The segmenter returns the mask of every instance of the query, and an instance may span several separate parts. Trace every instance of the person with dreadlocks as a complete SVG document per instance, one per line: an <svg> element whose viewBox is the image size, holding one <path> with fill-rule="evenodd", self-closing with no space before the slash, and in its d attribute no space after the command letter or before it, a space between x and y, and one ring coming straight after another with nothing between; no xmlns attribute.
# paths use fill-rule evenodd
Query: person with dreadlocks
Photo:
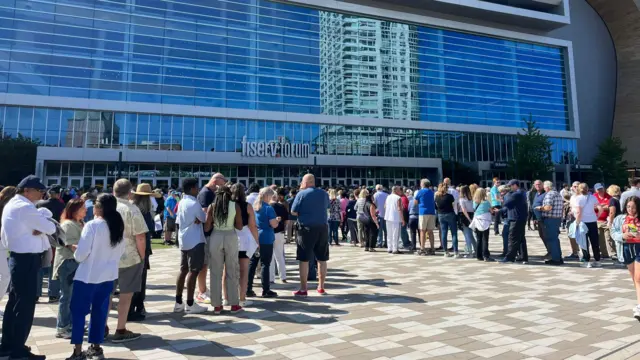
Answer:
<svg viewBox="0 0 640 360"><path fill-rule="evenodd" d="M222 279L224 271L227 300L231 308L231 313L237 313L243 309L239 304L239 276L238 239L235 230L242 230L243 226L241 207L237 203L231 200L232 196L230 188L226 185L220 185L216 190L214 203L209 206L205 223L205 231L213 230L209 243L209 260L211 299L215 314L219 314L223 311L222 292Z"/></svg>

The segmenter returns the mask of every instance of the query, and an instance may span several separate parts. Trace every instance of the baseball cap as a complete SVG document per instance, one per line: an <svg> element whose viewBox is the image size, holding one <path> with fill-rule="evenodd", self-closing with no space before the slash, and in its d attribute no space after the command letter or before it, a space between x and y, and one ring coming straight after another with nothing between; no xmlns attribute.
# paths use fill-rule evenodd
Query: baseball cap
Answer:
<svg viewBox="0 0 640 360"><path fill-rule="evenodd" d="M597 183L594 185L594 189L597 190L602 189L604 188L603 184L599 183Z"/></svg>
<svg viewBox="0 0 640 360"><path fill-rule="evenodd" d="M34 175L29 175L21 180L17 187L20 188L27 188L41 190L45 190L46 186L45 185L41 183L40 179Z"/></svg>
<svg viewBox="0 0 640 360"><path fill-rule="evenodd" d="M49 193L56 194L60 194L62 190L62 187L59 185L52 185L48 190Z"/></svg>
<svg viewBox="0 0 640 360"><path fill-rule="evenodd" d="M520 183L518 180L514 179L513 179L509 181L507 185L510 186L514 185L518 185L519 187Z"/></svg>

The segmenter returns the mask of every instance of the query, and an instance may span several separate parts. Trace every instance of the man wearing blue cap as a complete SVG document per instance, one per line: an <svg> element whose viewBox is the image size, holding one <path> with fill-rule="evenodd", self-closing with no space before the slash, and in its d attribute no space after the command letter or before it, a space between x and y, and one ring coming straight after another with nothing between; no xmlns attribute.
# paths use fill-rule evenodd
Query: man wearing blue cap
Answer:
<svg viewBox="0 0 640 360"><path fill-rule="evenodd" d="M34 206L35 202L41 200L46 188L37 177L30 175L23 179L17 186L17 194L8 202L3 210L1 236L10 253L9 266L12 279L9 290L9 299L5 309L2 328L2 341L0 347L0 357L9 356L16 359L28 359L45 360L45 355L33 355L25 345L32 326L36 304L36 294L38 278L42 264L44 253L51 248L47 235L53 234L56 230L56 226L41 212Z"/></svg>
<svg viewBox="0 0 640 360"><path fill-rule="evenodd" d="M503 207L507 207L507 215L509 223L509 242L508 251L501 263L516 262L516 255L520 250L521 256L520 260L524 263L528 263L528 255L525 236L525 229L528 212L527 197L525 193L520 189L518 180L513 179L508 182L511 191L504 197Z"/></svg>

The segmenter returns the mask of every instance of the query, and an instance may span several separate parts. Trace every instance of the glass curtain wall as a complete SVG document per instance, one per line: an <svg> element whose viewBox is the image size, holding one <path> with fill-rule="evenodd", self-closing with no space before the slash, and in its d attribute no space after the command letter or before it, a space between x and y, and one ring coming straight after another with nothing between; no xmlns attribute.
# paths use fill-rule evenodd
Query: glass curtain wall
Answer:
<svg viewBox="0 0 640 360"><path fill-rule="evenodd" d="M543 129L568 130L570 125L568 109L565 49L557 47L320 10L264 0L196 0L188 1L134 0L129 1L61 0L4 0L0 12L0 92L136 102L231 108L497 126L523 127L523 120L531 118Z"/></svg>
<svg viewBox="0 0 640 360"><path fill-rule="evenodd" d="M460 162L493 161L508 161L513 158L516 140L514 135L481 133L440 131L362 126L327 125L257 120L211 118L97 111L0 106L0 120L2 136L9 137L19 136L34 140L43 146L60 147L188 151L242 152L242 137L251 142L284 141L293 144L309 144L311 155L371 156L402 158L432 158L453 159ZM552 158L557 163L575 163L577 159L577 144L575 139L552 138Z"/></svg>

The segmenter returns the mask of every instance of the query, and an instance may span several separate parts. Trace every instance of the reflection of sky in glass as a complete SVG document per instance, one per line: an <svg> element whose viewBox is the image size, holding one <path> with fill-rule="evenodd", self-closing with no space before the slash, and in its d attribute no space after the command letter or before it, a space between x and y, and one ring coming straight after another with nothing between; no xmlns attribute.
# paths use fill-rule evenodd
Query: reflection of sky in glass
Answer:
<svg viewBox="0 0 640 360"><path fill-rule="evenodd" d="M0 92L188 105L324 114L500 126L523 127L522 119L531 116L541 128L567 130L568 124L563 50L556 48L452 31L346 15L261 0L197 0L186 3L155 0L140 0L123 3L87 0L72 0L62 3L44 0L30 3L17 2L16 9L0 7Z"/></svg>
<svg viewBox="0 0 640 360"><path fill-rule="evenodd" d="M273 121L157 115L103 111L90 111L50 109L27 107L0 106L0 124L4 124L3 135L15 137L19 134L50 147L80 147L96 148L223 152L241 152L243 137L252 142L284 141L295 144L309 144L311 155L337 155L391 157L396 158L432 158L455 159L460 162L493 161L503 162L512 159L515 148L515 135L437 131L361 126L327 125ZM552 160L557 163L576 163L576 139L552 138Z"/></svg>

